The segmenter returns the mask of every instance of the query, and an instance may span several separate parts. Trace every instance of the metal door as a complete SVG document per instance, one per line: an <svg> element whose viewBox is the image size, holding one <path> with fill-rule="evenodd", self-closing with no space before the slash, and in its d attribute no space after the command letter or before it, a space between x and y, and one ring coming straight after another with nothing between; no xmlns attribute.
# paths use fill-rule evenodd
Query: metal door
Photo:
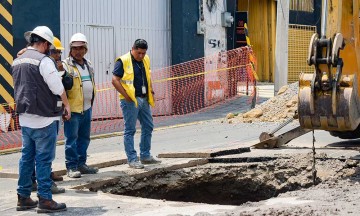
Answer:
<svg viewBox="0 0 360 216"><path fill-rule="evenodd" d="M96 100L103 100L96 104L102 104L107 110L116 102L116 109L119 109L118 100L115 93L107 94L113 86L106 86L106 83L110 83L115 58L124 54L130 50L134 41L138 38L144 38L149 44L149 48L148 53L151 59L151 67L154 78L162 79L167 78L170 74L162 74L171 63L171 27L170 10L171 0L152 0L150 1L138 0L60 0L61 32L61 40L64 45L68 45L71 37L74 33L80 32L85 34L89 41L89 51L85 57L91 60L95 68L95 80L100 89L105 89L98 92ZM170 84L165 82L154 82L154 88L156 92L156 106L153 110L153 115L166 115L171 113L171 97L164 93L167 92ZM95 108L93 116L97 115L105 117L107 113L115 113L114 109L101 112L99 108ZM67 57L68 51L63 53L63 58ZM123 115L120 111L116 115ZM65 46L66 50L69 46Z"/></svg>
<svg viewBox="0 0 360 216"><path fill-rule="evenodd" d="M106 83L111 81L112 76L112 72L114 64L115 54L114 31L114 27L110 26L105 26L87 25L87 36L89 43L88 47L89 47L88 57L92 63L94 68L95 74L95 83L100 84Z"/></svg>
<svg viewBox="0 0 360 216"><path fill-rule="evenodd" d="M110 26L87 25L86 34L89 42L88 46L88 50L87 56L92 63L94 69L94 73L95 81L97 88L97 93L94 104L93 109L93 118L109 118L118 117L120 113L118 94L111 84L112 74L113 69L114 65L115 54L114 27Z"/></svg>

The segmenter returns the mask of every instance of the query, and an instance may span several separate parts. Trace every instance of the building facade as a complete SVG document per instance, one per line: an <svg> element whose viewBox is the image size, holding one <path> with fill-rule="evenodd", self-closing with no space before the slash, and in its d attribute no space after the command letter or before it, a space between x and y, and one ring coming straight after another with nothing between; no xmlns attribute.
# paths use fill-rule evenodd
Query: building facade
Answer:
<svg viewBox="0 0 360 216"><path fill-rule="evenodd" d="M69 49L68 45L71 35L77 32L83 32L89 39L89 51L86 57L90 59L95 67L96 75L95 80L97 84L110 82L115 58L131 49L132 43L138 38L143 38L149 42L148 54L151 56L152 68L162 68L196 59L239 47L245 41L245 45L250 42L257 58L257 71L260 81L274 81L274 66L276 27L276 9L277 1L271 0L138 0L47 0L45 5L43 0L0 0L0 93L0 113L10 108L2 105L9 104L13 109L13 84L11 76L10 66L18 51L27 45L23 36L24 32L28 31L39 25L46 25L60 38L65 48L62 58L68 57ZM319 0L306 0L302 1L290 0L293 5L308 3L307 7L313 5L314 9L309 11L303 10L290 10L290 23L312 25L319 26ZM204 82L218 82L218 77L211 75L204 75ZM213 62L205 62L205 70L210 70L218 66ZM205 83L204 92L208 90ZM222 95L220 91L215 94ZM244 29L244 23L248 25Z"/></svg>

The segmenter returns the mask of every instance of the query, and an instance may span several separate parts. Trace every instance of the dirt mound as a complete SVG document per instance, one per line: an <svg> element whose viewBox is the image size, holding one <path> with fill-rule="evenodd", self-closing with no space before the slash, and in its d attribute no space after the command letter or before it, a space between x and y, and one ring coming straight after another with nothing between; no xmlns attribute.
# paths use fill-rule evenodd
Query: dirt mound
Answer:
<svg viewBox="0 0 360 216"><path fill-rule="evenodd" d="M292 117L297 109L298 103L298 84L297 82L290 85L284 86L281 88L276 96L258 105L253 109L243 114L236 115L231 113L229 113L226 117L230 123L237 122L243 122L247 123L256 122L283 122L288 118Z"/></svg>

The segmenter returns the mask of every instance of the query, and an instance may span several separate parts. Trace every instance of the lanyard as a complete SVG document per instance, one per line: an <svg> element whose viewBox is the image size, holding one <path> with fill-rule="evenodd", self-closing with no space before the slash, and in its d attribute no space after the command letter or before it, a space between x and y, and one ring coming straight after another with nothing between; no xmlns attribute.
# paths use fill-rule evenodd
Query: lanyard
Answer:
<svg viewBox="0 0 360 216"><path fill-rule="evenodd" d="M143 84L143 86L145 86L143 72L143 67L140 67L139 64L135 61L134 61L138 68L140 69L141 73L142 80ZM142 63L141 61L141 66L143 66Z"/></svg>

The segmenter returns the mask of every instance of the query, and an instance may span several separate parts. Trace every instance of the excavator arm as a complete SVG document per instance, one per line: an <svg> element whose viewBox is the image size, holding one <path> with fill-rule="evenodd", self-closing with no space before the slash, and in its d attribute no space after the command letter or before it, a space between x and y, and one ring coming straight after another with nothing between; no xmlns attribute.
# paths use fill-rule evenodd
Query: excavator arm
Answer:
<svg viewBox="0 0 360 216"><path fill-rule="evenodd" d="M358 85L360 77L360 50L359 44L360 40L359 23L359 0L323 0L322 11L321 35L315 34L311 38L307 63L315 68L313 74L301 74L299 79L298 108L299 119L301 127L307 129L317 129L330 131L332 135L342 138L356 138L360 137L360 131L359 127L360 119L360 109L359 90Z"/></svg>

